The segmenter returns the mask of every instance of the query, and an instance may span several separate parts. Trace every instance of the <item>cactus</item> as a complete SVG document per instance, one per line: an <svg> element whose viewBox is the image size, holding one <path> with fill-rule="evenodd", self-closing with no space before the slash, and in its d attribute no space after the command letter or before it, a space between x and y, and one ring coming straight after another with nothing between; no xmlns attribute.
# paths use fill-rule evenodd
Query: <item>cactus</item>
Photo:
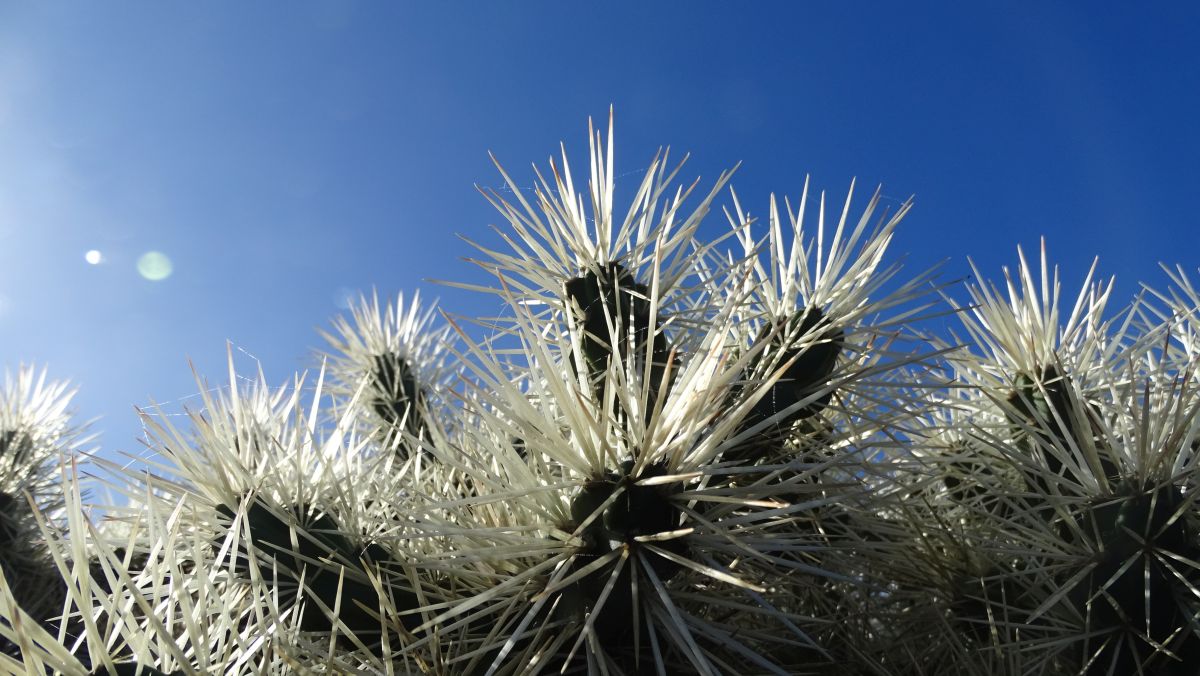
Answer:
<svg viewBox="0 0 1200 676"><path fill-rule="evenodd" d="M1172 288L1108 312L1111 283L1086 278L1070 313L1059 310L1059 282L1043 247L1039 276L1022 251L1004 286L977 281L933 298L932 272L902 278L886 252L910 202L879 218L880 194L856 211L853 185L838 219L826 218L825 199L769 200L766 219L756 221L733 196L727 235L703 242L700 230L731 176L724 174L702 196L671 188L676 172L662 152L652 160L626 211L614 205L612 144L590 129L592 172L586 195L577 192L566 163L541 176L531 198L509 180L514 199L486 194L508 224L502 250L480 245L479 264L500 282L484 289L506 310L483 338L438 317L419 297L362 297L328 329L315 389L301 376L281 389L255 379L204 392L187 425L144 413L148 444L161 456L150 472L83 455L81 429L70 424L68 391L23 368L0 400L0 671L81 674L422 673L445 674L609 673L938 674L1186 674L1200 661L1198 491L1200 298L1181 270L1170 272ZM961 322L963 337L938 338L912 327L944 301ZM97 503L81 486L79 464L89 474L127 502Z"/></svg>

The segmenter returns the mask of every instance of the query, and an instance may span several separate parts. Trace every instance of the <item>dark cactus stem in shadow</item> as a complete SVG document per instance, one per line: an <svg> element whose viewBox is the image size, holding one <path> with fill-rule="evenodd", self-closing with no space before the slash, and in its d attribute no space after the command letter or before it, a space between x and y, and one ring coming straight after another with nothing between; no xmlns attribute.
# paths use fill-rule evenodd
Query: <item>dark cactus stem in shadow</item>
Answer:
<svg viewBox="0 0 1200 676"><path fill-rule="evenodd" d="M1014 426L1014 436L1025 444L1030 452L1039 447L1049 473L1063 476L1067 474L1062 461L1046 448L1056 445L1067 451L1074 445L1079 447L1097 438L1094 428L1100 417L1095 405L1082 399L1071 380L1062 374L1056 365L1044 366L1036 378L1026 373L1017 374L1013 389L1008 396L1005 414ZM1120 468L1100 449L1101 471L1110 482L1117 483L1120 479ZM1042 477L1035 477L1032 488L1043 494L1050 492L1049 482ZM1030 438L1023 426L1028 426L1033 432L1034 438Z"/></svg>
<svg viewBox="0 0 1200 676"><path fill-rule="evenodd" d="M671 501L670 497L673 487L669 484L638 486L636 482L668 475L661 462L647 466L635 478L633 474L634 460L622 462L620 483L626 488L605 511L603 517L604 529L616 539L632 542L634 537L672 531L679 527L681 512Z"/></svg>
<svg viewBox="0 0 1200 676"><path fill-rule="evenodd" d="M18 509L20 504L16 497L4 491L0 491L0 553L0 561L5 560L8 554L16 550L20 533Z"/></svg>
<svg viewBox="0 0 1200 676"><path fill-rule="evenodd" d="M980 450L967 440L960 440L952 443L946 452L951 459L941 466L941 478L946 490L946 495L951 501L961 505L970 505L1000 519L1007 519L1013 515L1013 505L1004 497L1009 491L1004 478L997 473L995 460L982 457Z"/></svg>
<svg viewBox="0 0 1200 676"><path fill-rule="evenodd" d="M424 416L426 397L411 365L403 356L392 353L375 355L371 376L374 385L369 403L375 414L391 428L418 439L427 439ZM410 443L403 441L394 445L398 453L407 458Z"/></svg>
<svg viewBox="0 0 1200 676"><path fill-rule="evenodd" d="M1196 529L1189 519L1193 501L1175 486L1125 486L1118 497L1098 501L1084 512L1079 523L1096 552L1094 570L1071 592L1071 599L1085 622L1089 638L1080 644L1080 664L1090 662L1086 675L1147 673L1171 675L1194 674L1200 661L1200 639L1190 628L1198 608L1192 590L1200 583L1200 573L1182 561L1200 561L1200 549Z"/></svg>
<svg viewBox="0 0 1200 676"><path fill-rule="evenodd" d="M25 544L22 540L22 532L18 510L20 506L17 497L0 490L0 566L10 586L16 592L18 605L21 605L20 591L27 581L10 559L19 555ZM20 656L20 648L4 637L0 637L0 653L15 657ZM4 443L4 438L0 436L0 445Z"/></svg>
<svg viewBox="0 0 1200 676"><path fill-rule="evenodd" d="M605 394L605 376L612 358L614 341L620 358L639 365L643 364L650 330L651 306L648 287L639 283L620 264L613 262L567 281L564 287L568 304L582 333L582 364L573 358L572 363L577 372L582 368L588 374L590 382L599 384L598 397L603 401ZM660 330L652 338L652 364L640 371L649 381L648 409L653 411L667 369L672 359L669 344Z"/></svg>
<svg viewBox="0 0 1200 676"><path fill-rule="evenodd" d="M272 561L277 568L278 595L282 609L294 607L300 597L300 579L304 580L304 597L318 600L332 611L339 602L339 575L341 590L338 619L364 644L370 645L381 640L379 596L372 585L361 579L367 570L379 565L386 570L392 561L385 549L377 545L357 546L344 536L336 520L328 513L312 512L308 505L297 505L281 510L288 518L283 519L257 499L248 509L245 518L249 528L251 545L264 577L270 582ZM303 608L298 622L302 631L331 632L334 625L333 618L310 600ZM411 590L388 585L384 575L384 592L389 593L396 608L401 611L418 608L417 596ZM248 545L243 539L230 564L231 569L243 577L249 577ZM406 628L411 630L421 623L417 615L404 615L401 619ZM231 521L236 510L223 504L216 507L217 511ZM214 551L220 549L223 539L213 543ZM343 636L340 640L349 648L353 643ZM312 564L305 559L323 563Z"/></svg>
<svg viewBox="0 0 1200 676"><path fill-rule="evenodd" d="M624 461L618 473L610 471L586 484L571 503L572 529L596 513L595 517L583 533L584 544L574 560L573 570L578 570L611 551L614 545L630 548L631 554L619 573L614 587L602 606L598 608L600 596L614 572L619 560L592 573L563 593L562 611L581 619L597 612L593 627L606 651L614 653L632 643L632 613L642 611L634 608L632 575L641 575L639 556L647 557L657 576L664 582L673 578L681 569L680 565L643 548L635 537L672 531L680 528L682 513L672 502L672 495L678 487L668 484L645 486L634 485L639 481L668 474L662 464L646 466L637 476L633 475L634 461ZM682 537L656 542L655 546L680 556L687 556L688 548ZM639 579L639 588L645 593L652 588L649 580ZM620 486L621 494L596 514Z"/></svg>
<svg viewBox="0 0 1200 676"><path fill-rule="evenodd" d="M33 450L33 439L22 430L0 430L0 461L6 461L15 466L25 461Z"/></svg>
<svg viewBox="0 0 1200 676"><path fill-rule="evenodd" d="M767 421L772 421L755 438L726 458L747 462L762 461L776 454L797 423L807 420L823 411L831 401L834 391L830 389L801 407L788 411L792 407L828 386L845 345L845 333L842 328L829 324L823 312L815 307L785 318L764 324L755 339L755 345L766 343L749 368L748 382L736 389L735 397L747 396L756 390L760 382L782 366L791 362L748 413L741 425L743 431ZM814 334L816 340L802 340ZM801 341L807 344L803 348L796 345Z"/></svg>
<svg viewBox="0 0 1200 676"><path fill-rule="evenodd" d="M955 628L971 638L980 648L993 644L993 624L1011 615L1014 609L1029 611L1036 607L1037 600L1035 594L1026 586L1020 584L1014 571L996 567L986 576L963 576L952 589L950 611L956 621ZM1001 644L1008 640L1003 633L999 637Z"/></svg>
<svg viewBox="0 0 1200 676"><path fill-rule="evenodd" d="M50 633L55 634L58 625L57 618L67 594L67 587L53 561L45 550L43 537L35 522L25 495L0 491L0 566L17 606ZM20 652L19 647L0 636L0 653L14 655Z"/></svg>
<svg viewBox="0 0 1200 676"><path fill-rule="evenodd" d="M973 502L988 494L988 487L979 481L979 477L990 477L994 474L991 467L987 462L979 461L964 460L951 463L951 468L942 477L949 498L956 503L964 504Z"/></svg>

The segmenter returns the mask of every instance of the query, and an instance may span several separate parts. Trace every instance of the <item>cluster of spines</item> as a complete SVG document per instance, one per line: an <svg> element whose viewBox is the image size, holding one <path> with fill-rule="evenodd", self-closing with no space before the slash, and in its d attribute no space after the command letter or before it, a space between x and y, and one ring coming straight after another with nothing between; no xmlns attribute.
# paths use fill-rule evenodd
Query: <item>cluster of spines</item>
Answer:
<svg viewBox="0 0 1200 676"><path fill-rule="evenodd" d="M229 671L286 671L302 660L323 658L325 667L492 673L821 671L837 665L870 673L1184 674L1200 656L1195 464L1197 430L1192 348L1155 350L1159 326L1112 339L1127 349L1110 350L1073 320L1060 332L1053 311L1019 296L1004 305L982 291L981 319L968 325L986 354L950 357L950 388L916 357L879 360L883 324L866 321L867 296L838 246L811 277L795 257L770 292L707 289L706 327L680 320L681 271L666 273L652 242L687 242L664 227L623 228L614 244L610 213L594 243L566 246L576 260L507 262L496 270L532 280L519 288L558 309L536 318L561 324L557 333L518 317L512 335L558 343L530 358L514 379L512 363L475 367L496 381L446 395L432 346L377 321L371 338L355 342L342 327L338 410L352 415L282 434L297 411L265 403L259 428L246 403L211 402L195 439L158 438L173 459L192 452L205 458L147 482L147 516L127 536L99 532L62 537L57 524L41 519L58 567L73 571L62 616L28 615L74 650L74 663L46 645L24 659L83 673L189 673L207 663L194 654L217 645L230 652ZM25 495L0 486L0 551L14 551L32 534ZM36 450L27 428L0 429L0 461L21 465ZM1183 285L1164 321L1189 341L1195 301ZM584 223L540 224L508 211L530 233L560 230L578 238ZM547 208L549 220L578 218L568 183L554 187L573 208ZM754 277L752 257L729 265L728 287ZM598 207L608 200L602 162L594 171ZM213 426L219 410L232 415L233 437ZM222 630L209 632L196 619L223 615ZM874 260L891 229L864 245ZM85 541L97 546L90 558L70 563ZM467 357L487 362L488 349L474 342ZM21 573L5 561L6 593ZM253 455L275 459L279 477L263 462L242 462ZM446 400L468 401L464 411L448 411ZM749 306L726 314L720 300ZM425 326L414 306L407 326ZM718 283L708 267L694 277ZM697 269L717 259L697 254ZM115 616L120 601L134 618ZM1128 316L1153 314L1139 305Z"/></svg>

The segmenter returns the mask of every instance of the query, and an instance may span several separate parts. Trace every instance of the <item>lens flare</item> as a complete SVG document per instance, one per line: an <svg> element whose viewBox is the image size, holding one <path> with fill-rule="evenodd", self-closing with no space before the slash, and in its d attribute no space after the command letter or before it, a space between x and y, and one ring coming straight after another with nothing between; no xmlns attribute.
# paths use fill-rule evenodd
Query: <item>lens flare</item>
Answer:
<svg viewBox="0 0 1200 676"><path fill-rule="evenodd" d="M137 265L137 269L140 275L144 278L151 281L162 281L169 277L173 271L173 266L171 260L163 253L156 251L150 251L143 254L138 260Z"/></svg>

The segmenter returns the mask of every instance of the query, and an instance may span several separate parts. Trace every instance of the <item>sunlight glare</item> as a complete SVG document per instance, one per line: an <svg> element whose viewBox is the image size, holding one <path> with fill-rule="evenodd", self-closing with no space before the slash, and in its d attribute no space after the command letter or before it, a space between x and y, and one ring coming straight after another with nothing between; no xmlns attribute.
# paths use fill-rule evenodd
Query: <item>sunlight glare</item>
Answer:
<svg viewBox="0 0 1200 676"><path fill-rule="evenodd" d="M173 271L173 267L170 259L163 253L156 251L150 251L143 254L137 261L137 269L140 275L146 279L152 281L160 281L165 279L171 275Z"/></svg>

